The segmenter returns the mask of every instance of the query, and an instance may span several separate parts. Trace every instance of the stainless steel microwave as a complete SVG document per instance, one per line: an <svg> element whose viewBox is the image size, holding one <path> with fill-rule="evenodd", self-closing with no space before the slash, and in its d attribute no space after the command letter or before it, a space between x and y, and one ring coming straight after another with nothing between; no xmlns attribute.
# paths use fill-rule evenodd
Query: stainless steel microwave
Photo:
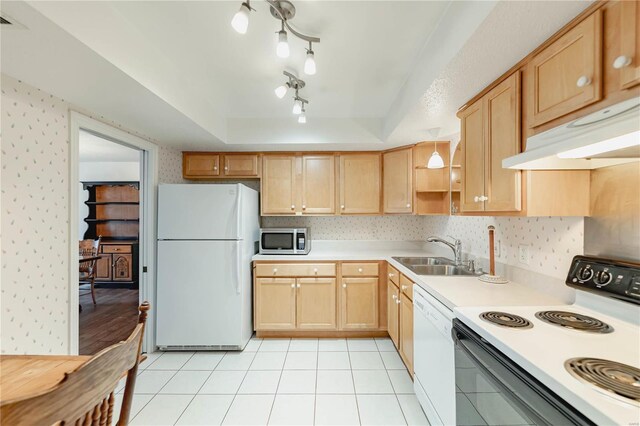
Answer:
<svg viewBox="0 0 640 426"><path fill-rule="evenodd" d="M310 249L309 228L261 228L260 233L260 243L259 254L298 254L303 255L309 253Z"/></svg>

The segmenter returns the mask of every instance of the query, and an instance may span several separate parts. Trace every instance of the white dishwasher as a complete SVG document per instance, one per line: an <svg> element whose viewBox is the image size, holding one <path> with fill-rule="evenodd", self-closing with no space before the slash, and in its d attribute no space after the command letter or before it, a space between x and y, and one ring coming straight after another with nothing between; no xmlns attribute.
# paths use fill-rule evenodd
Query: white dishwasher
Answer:
<svg viewBox="0 0 640 426"><path fill-rule="evenodd" d="M453 312L420 287L414 283L414 370L415 374L414 389L431 425L456 425L456 399L454 342L451 335Z"/></svg>

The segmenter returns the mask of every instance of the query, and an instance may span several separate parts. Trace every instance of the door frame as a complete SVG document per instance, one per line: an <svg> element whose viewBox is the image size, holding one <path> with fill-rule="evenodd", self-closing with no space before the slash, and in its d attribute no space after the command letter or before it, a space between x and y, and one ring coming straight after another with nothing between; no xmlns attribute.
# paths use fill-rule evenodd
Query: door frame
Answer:
<svg viewBox="0 0 640 426"><path fill-rule="evenodd" d="M153 306L147 319L146 330L143 343L143 351L153 351L155 347L155 317L156 230L159 147L151 142L75 111L70 110L69 201L69 274L70 278L69 301L69 353L74 355L79 353L79 312L78 308L79 298L77 284L79 277L78 264L79 256L77 242L79 237L78 232L79 217L78 206L79 154L79 130L88 131L112 141L141 151L141 177L142 197L141 236L139 250L139 301L147 300Z"/></svg>

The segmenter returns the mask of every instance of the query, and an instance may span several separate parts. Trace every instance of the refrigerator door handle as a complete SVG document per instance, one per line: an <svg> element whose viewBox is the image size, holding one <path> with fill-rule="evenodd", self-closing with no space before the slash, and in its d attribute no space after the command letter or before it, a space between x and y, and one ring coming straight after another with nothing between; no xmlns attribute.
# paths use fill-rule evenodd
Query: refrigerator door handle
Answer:
<svg viewBox="0 0 640 426"><path fill-rule="evenodd" d="M242 215L243 213L241 207L242 198L241 193L242 195L242 189L240 184L237 184L236 207L237 228L238 238L242 238Z"/></svg>
<svg viewBox="0 0 640 426"><path fill-rule="evenodd" d="M238 295L241 294L242 270L242 245L240 242L236 242L236 254L235 258L236 264L236 292Z"/></svg>

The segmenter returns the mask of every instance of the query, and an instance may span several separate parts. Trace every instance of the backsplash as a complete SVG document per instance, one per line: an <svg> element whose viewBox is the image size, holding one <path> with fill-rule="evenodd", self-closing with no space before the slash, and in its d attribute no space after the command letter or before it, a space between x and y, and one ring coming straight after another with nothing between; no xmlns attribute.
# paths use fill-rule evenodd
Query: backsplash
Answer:
<svg viewBox="0 0 640 426"><path fill-rule="evenodd" d="M166 183L171 184L182 183L186 183L182 176L182 156L181 151L170 148L159 146L159 154L158 179L159 183Z"/></svg>
<svg viewBox="0 0 640 426"><path fill-rule="evenodd" d="M2 112L2 169L1 212L2 230L1 353L23 353L68 354L69 330L68 320L69 298L69 239L69 175L68 104L62 100L2 74L1 108Z"/></svg>

